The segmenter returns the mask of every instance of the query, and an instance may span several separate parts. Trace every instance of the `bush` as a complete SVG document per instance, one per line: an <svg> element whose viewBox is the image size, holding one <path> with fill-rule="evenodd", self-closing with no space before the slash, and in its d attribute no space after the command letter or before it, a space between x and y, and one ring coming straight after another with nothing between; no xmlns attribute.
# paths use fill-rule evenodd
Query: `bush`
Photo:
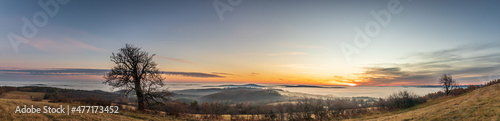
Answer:
<svg viewBox="0 0 500 121"><path fill-rule="evenodd" d="M49 99L52 95L48 93L46 93L43 98L44 99Z"/></svg>
<svg viewBox="0 0 500 121"><path fill-rule="evenodd" d="M165 106L162 106L163 112L164 110L167 114L172 115L178 117L182 115L183 114L188 112L187 104L175 101L174 102L170 102L163 105Z"/></svg>
<svg viewBox="0 0 500 121"><path fill-rule="evenodd" d="M94 105L106 106L110 106L112 103L112 101L106 99L94 98L89 98L85 99L78 99L74 101L78 101L85 104Z"/></svg>
<svg viewBox="0 0 500 121"><path fill-rule="evenodd" d="M404 90L406 91L402 91L392 94L388 99L384 100L382 98L379 102L379 106L382 108L389 109L402 109L412 107L419 104L424 103L425 103L426 100L423 98L411 92Z"/></svg>
<svg viewBox="0 0 500 121"><path fill-rule="evenodd" d="M4 87L0 87L0 95L5 92Z"/></svg>
<svg viewBox="0 0 500 121"><path fill-rule="evenodd" d="M440 97L442 97L446 95L443 91L438 91L438 92L426 94L423 98L429 100L436 99Z"/></svg>
<svg viewBox="0 0 500 121"><path fill-rule="evenodd" d="M42 101L42 98L34 97L36 98L32 98L32 101Z"/></svg>
<svg viewBox="0 0 500 121"><path fill-rule="evenodd" d="M493 85L499 83L500 83L500 79L496 79L498 80L494 80L486 83L484 86L488 86Z"/></svg>

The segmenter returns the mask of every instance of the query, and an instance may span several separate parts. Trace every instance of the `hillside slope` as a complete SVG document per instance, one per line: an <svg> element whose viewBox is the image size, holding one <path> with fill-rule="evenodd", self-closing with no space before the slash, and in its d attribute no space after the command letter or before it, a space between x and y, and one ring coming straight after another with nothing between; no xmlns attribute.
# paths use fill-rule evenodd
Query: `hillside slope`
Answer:
<svg viewBox="0 0 500 121"><path fill-rule="evenodd" d="M12 99L0 98L0 120L27 120L25 121L34 120L44 121L55 120L101 120L130 121L153 120L163 121L164 120L188 120L190 119L185 119L169 117L152 115L148 114L142 114L131 112L121 110L118 114L108 114L104 113L102 114L84 113L80 114L76 113L68 115L66 114L46 114L42 113L38 114L25 114L15 113L16 107L18 106L22 107L27 104L29 108L32 105L40 108L44 106L57 107L61 105L65 106L68 105L75 106L75 104L59 103L49 103L45 101L41 102L35 102L30 100L24 99Z"/></svg>
<svg viewBox="0 0 500 121"><path fill-rule="evenodd" d="M490 86L478 89L466 94L456 97L451 97L439 100L431 101L407 110L399 111L391 113L374 115L360 118L361 119L353 119L356 120L500 120L500 84L496 84Z"/></svg>

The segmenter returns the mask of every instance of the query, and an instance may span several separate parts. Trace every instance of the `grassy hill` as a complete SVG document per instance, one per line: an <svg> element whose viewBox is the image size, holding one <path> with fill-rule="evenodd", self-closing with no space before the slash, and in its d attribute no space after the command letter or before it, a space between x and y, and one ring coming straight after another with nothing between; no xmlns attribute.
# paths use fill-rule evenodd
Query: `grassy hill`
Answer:
<svg viewBox="0 0 500 121"><path fill-rule="evenodd" d="M0 120L39 120L43 121L54 120L124 120L128 121L145 120L156 120L160 121L169 120L189 120L191 119L180 118L176 118L169 116L163 116L148 114L132 112L124 110L120 110L118 114L108 114L104 113L102 114L84 113L80 114L76 113L68 115L66 114L46 114L42 113L38 114L25 114L15 113L16 107L18 106L22 107L26 104L28 108L32 105L36 108L42 108L43 106L58 107L61 105L66 106L66 105L75 106L82 104L66 103L50 103L45 100L43 101L32 101L29 99L31 95L36 96L43 96L43 93L23 92L13 91L6 93L2 94L2 98L0 98Z"/></svg>
<svg viewBox="0 0 500 121"><path fill-rule="evenodd" d="M0 94L0 98L4 98L19 99L26 99L37 98L42 99L44 97L45 93L37 92L27 92L15 91L11 91L6 93L5 93L1 95Z"/></svg>
<svg viewBox="0 0 500 121"><path fill-rule="evenodd" d="M496 84L487 87L481 88L465 94L455 97L446 97L435 100L404 110L386 113L382 113L370 115L352 120L500 120L500 84Z"/></svg>
<svg viewBox="0 0 500 121"><path fill-rule="evenodd" d="M234 116L240 116L246 119L254 119L254 116L264 117L263 120L267 116L296 116L306 114L311 115L310 117L315 118L317 114L312 114L315 110L309 110L307 114L302 111L314 107L322 109L323 106L317 107L315 101L311 100L300 103L292 103L284 105L253 105L247 104L235 105L231 108L225 109L221 103L204 103L199 106L192 108L193 104L177 103L171 103L170 107L165 109L182 109L177 111L181 112L182 116L177 118L172 116L162 115L166 113L155 114L134 112L121 109L119 114L96 114L88 113L67 115L65 114L21 114L15 113L16 106L33 105L37 107L49 106L54 107L70 105L70 106L85 105L74 101L68 101L72 103L50 103L46 100L40 101L32 101L33 98L38 98L42 97L46 94L50 94L51 91L46 91L46 88L29 88L31 91L40 89L44 91L35 92L15 91L6 92L0 95L0 120L66 120L70 119L75 120L199 120L204 117L208 116L207 120L231 120L231 112L240 111L247 111L243 114ZM347 120L500 120L500 84L493 85L484 87L456 96L441 97L413 107L406 109L388 112L379 112L376 110L360 117ZM222 91L201 97L206 100L214 99L234 101L250 100L254 98L261 98L265 99L282 96L274 90L250 89L233 89L230 91ZM73 91L67 94L76 94L81 97L111 95L93 91L89 92L85 91ZM336 104L339 103L344 106L356 106L348 102L339 100L328 103ZM283 112L285 113L270 112L271 109L278 111L284 109L289 110L295 110L300 113L293 113ZM350 114L354 114L353 110L349 110ZM22 91L26 88L18 88ZM274 115L265 115L269 113ZM338 105L333 107L339 107Z"/></svg>

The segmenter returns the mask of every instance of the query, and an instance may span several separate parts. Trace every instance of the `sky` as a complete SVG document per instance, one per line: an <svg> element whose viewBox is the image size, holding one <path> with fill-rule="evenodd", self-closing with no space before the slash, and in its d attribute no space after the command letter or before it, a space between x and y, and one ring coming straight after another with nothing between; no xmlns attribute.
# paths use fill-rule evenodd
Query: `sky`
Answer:
<svg viewBox="0 0 500 121"><path fill-rule="evenodd" d="M457 0L441 1L419 0L279 0L229 0L188 0L166 1L155 0L145 1L111 0L42 0L38 1L0 0L0 81L47 81L51 80L72 81L103 81L103 75L115 65L110 60L111 53L116 52L128 43L135 45L152 54L156 54L154 59L165 74L166 81L177 82L220 82L294 84L339 85L393 86L404 85L436 85L440 75L450 74L461 84L480 84L500 77L500 43L498 35L500 31L500 14L499 1L490 0L480 1Z"/></svg>

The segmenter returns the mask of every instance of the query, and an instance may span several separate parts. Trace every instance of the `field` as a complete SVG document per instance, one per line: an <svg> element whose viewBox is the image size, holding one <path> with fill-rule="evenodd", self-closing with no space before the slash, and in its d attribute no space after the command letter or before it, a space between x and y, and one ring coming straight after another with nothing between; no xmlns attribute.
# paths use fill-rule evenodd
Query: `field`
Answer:
<svg viewBox="0 0 500 121"><path fill-rule="evenodd" d="M5 93L1 95L0 94L0 98L4 98L17 99L29 99L34 98L43 99L43 98L45 94L46 93L36 92L27 92L15 91L12 91Z"/></svg>
<svg viewBox="0 0 500 121"><path fill-rule="evenodd" d="M483 88L455 97L448 97L442 98L435 100L407 109L393 112L383 113L374 114L351 120L500 120L500 84L497 84Z"/></svg>
<svg viewBox="0 0 500 121"><path fill-rule="evenodd" d="M458 96L447 96L435 99L419 105L410 108L394 111L378 112L374 112L359 116L352 119L345 119L348 120L500 120L500 92L500 84L495 84L465 93ZM210 115L196 114L183 114L179 117L164 115L164 113L155 114L149 113L142 113L126 110L120 110L118 114L111 114L73 113L69 115L65 114L25 114L15 113L16 107L18 106L23 107L25 104L28 107L32 105L36 108L40 108L44 106L56 107L69 105L72 106L84 105L77 102L67 103L50 103L46 100L38 101L32 101L31 99L44 97L45 93L35 92L9 91L0 95L0 119L5 120L198 120ZM231 116L228 114L222 114L217 118L207 118L214 120L230 120ZM249 115L235 115L243 119L254 119ZM265 117L265 114L257 114L253 116Z"/></svg>
<svg viewBox="0 0 500 121"><path fill-rule="evenodd" d="M25 114L15 113L16 107L18 106L23 107L24 105L28 105L27 107L32 105L36 108L42 108L43 106L58 107L61 105L65 106L68 105L72 106L76 106L76 104L62 103L48 103L46 100L37 102L26 99L14 99L0 98L0 119L3 120L27 120L25 121L34 120L48 121L51 120L121 120L127 121L146 120L157 120L161 121L166 120L189 120L185 118L176 118L168 116L160 116L156 115L139 113L122 110L119 111L119 114L99 114L85 113L79 114L77 113L68 115L66 114L42 114L44 113L36 114ZM3 97L6 94L10 97L30 97L27 95L32 95L36 96L41 94L35 93L17 92L13 92L2 94Z"/></svg>

